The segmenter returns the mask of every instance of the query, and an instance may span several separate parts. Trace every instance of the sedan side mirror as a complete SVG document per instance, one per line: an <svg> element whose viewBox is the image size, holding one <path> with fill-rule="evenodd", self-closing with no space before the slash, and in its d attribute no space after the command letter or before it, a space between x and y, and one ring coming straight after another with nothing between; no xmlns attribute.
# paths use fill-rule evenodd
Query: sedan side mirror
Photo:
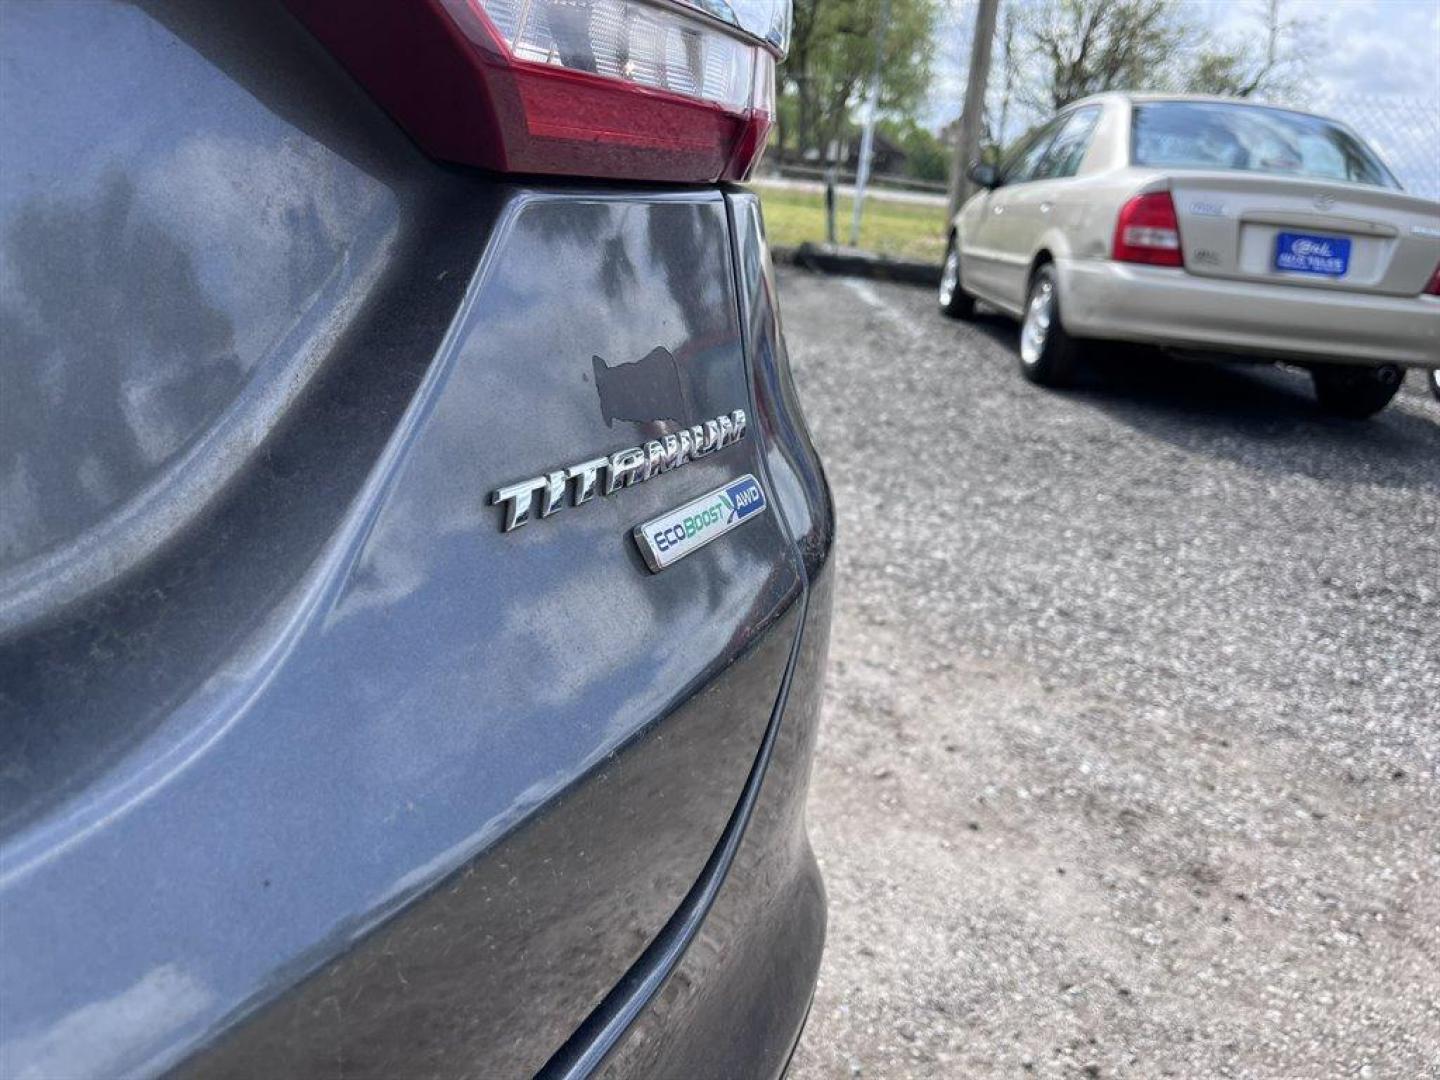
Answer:
<svg viewBox="0 0 1440 1080"><path fill-rule="evenodd" d="M968 179L979 187L986 189L993 189L999 186L999 173L993 165L977 161L971 165L967 173Z"/></svg>

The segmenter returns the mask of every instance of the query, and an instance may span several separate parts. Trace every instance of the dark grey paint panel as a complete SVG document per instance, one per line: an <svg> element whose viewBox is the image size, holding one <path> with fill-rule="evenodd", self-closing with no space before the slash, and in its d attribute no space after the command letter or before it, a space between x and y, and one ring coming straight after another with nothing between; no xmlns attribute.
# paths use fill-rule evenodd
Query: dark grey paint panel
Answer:
<svg viewBox="0 0 1440 1080"><path fill-rule="evenodd" d="M807 580L806 619L760 792L739 849L719 893L679 965L645 1007L603 1070L605 1077L777 1077L783 1072L802 1028L817 976L825 933L825 893L805 828L804 807L821 709L834 584L835 510L823 469L812 445L790 372L758 199L747 191L728 193L747 355L771 494L803 556Z"/></svg>
<svg viewBox="0 0 1440 1080"><path fill-rule="evenodd" d="M472 970L478 992L462 1020L504 1071L538 1066L640 953L693 882L728 818L760 742L793 635L777 622L800 596L801 566L773 517L758 519L661 575L646 572L628 536L634 523L759 465L753 438L639 486L502 535L488 492L499 483L636 440L664 426L606 421L592 377L594 355L642 357L658 344L677 356L699 418L749 403L730 276L698 274L695 257L727 260L728 228L720 195L649 198L519 195L504 212L469 301L389 447L313 573L162 726L79 797L11 839L3 851L3 910L9 947L0 958L8 1068L29 1065L68 1046L112 1046L95 1070L153 1067L281 989L504 837L545 820L548 840L523 849L530 866L487 870L478 902L494 905L472 933L511 943L487 950L497 966ZM128 1039L104 1041L105 1024L140 1009ZM621 764L633 783L590 796ZM523 1041L513 1038L518 1009L532 1018Z"/></svg>
<svg viewBox="0 0 1440 1080"><path fill-rule="evenodd" d="M63 539L0 575L0 837L74 796L204 687L297 590L345 514L419 384L458 306L504 197L502 191L434 169L285 13L266 3L178 2L137 6L82 3L13 5L0 22L7 62L0 64L0 262L4 263L0 352L0 519L18 534L52 530ZM97 504L86 495L95 469L126 472L138 434L130 425L136 393L148 402L143 415L167 430L191 432L167 462L133 474L128 494ZM245 377L219 398L204 392L214 326L224 324L226 341L252 343ZM226 164L182 183L172 164L223 147ZM305 221L326 221L335 241L317 242ZM149 194L111 205L116 187ZM311 272L345 287L308 289ZM151 397L137 387L170 386ZM277 154L291 163L276 177Z"/></svg>
<svg viewBox="0 0 1440 1080"><path fill-rule="evenodd" d="M773 680L784 665L798 624L798 603L745 655L673 714L617 752L581 784L528 811L527 820L371 936L335 942L341 956L179 1069L181 1075L202 1077L309 1076L335 1074L351 1077L525 1076L532 1074L628 968L688 887L704 842L716 840L715 814L734 805L737 792L725 762L754 749L752 716L767 717L774 705ZM723 767L706 770L695 758L700 751L712 755Z"/></svg>
<svg viewBox="0 0 1440 1080"><path fill-rule="evenodd" d="M102 590L197 521L247 464L326 359L330 347L396 256L419 205L401 187L421 161L399 133L336 72L326 56L271 5L73 3L7 2L0 27L0 355L0 503L0 635L50 614L58 602Z"/></svg>
<svg viewBox="0 0 1440 1080"><path fill-rule="evenodd" d="M0 607L0 1075L149 1073L183 1061L191 1071L296 1074L341 1064L355 1074L521 1073L539 1067L631 967L697 879L750 773L797 630L803 589L824 563L832 524L822 474L786 424L783 349L776 333L763 259L746 254L759 224L731 218L721 192L528 189L430 164L274 3L6 4L0 31L0 266L7 431L0 432L0 492L7 513ZM675 472L502 535L492 489L737 408L752 413L747 440ZM734 957L758 957L781 934L797 959L760 997L775 1004L757 1061L774 1062L818 958L818 893L800 832L760 833L789 909L730 940ZM748 471L762 477L780 506L659 575L647 573L628 534L633 525ZM710 980L733 998L747 980L733 965ZM811 663L796 700L815 700L818 672ZM731 266L733 241L741 246L741 296ZM785 529L809 538L802 562Z"/></svg>
<svg viewBox="0 0 1440 1080"><path fill-rule="evenodd" d="M32 586L0 649L4 782L0 811L0 1072L99 1075L164 1068L253 1012L251 1052L303 1062L343 1035L358 1066L381 1071L403 1053L439 1072L458 1071L459 1054L485 1052L505 1071L537 1067L640 955L708 858L753 762L794 634L804 572L775 515L763 516L660 575L647 573L628 535L634 524L761 465L758 436L655 480L502 535L491 489L638 440L750 404L724 200L718 192L523 191L426 163L292 22L270 5L7 5L4 99L7 319L22 332L26 423L7 450L10 472L39 493L11 548L11 569ZM365 1031L317 1018L343 1001L301 988L288 1015L264 1008L304 979L354 973ZM664 402L634 393L624 373L663 349L674 378ZM63 557L76 544L114 551L124 515L139 523L133 556L96 566ZM90 458L115 469L112 484L86 487ZM414 1020L443 996L452 1006L429 1026ZM434 922L402 921L421 896ZM239 452L209 453L239 426ZM169 434L139 455L148 423ZM12 108L14 87L39 120Z"/></svg>
<svg viewBox="0 0 1440 1080"><path fill-rule="evenodd" d="M735 261L747 350L757 404L757 423L762 429L767 471L775 500L785 516L789 532L801 552L809 575L814 576L828 557L834 542L835 519L828 483L811 438L791 372L759 199L752 191L733 191L727 196L735 242Z"/></svg>
<svg viewBox="0 0 1440 1080"><path fill-rule="evenodd" d="M806 794L820 720L835 574L827 550L817 561L809 592L806 621L772 755L740 848L710 912L673 976L633 1025L627 1037L599 1074L609 1080L684 1077L688 1080L728 1080L739 1077L767 1080L781 1075L799 1038L816 982L825 939L826 904L824 887L805 827ZM833 513L827 501L812 507L818 520Z"/></svg>

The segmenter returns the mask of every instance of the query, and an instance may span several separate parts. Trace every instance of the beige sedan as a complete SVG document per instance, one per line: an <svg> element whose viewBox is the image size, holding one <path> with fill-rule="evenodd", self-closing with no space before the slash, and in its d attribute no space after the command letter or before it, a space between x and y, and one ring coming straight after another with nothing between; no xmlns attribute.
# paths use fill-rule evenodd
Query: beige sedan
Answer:
<svg viewBox="0 0 1440 1080"><path fill-rule="evenodd" d="M953 219L940 290L940 307L952 317L969 317L980 299L1022 320L1019 361L1026 377L1045 386L1067 382L1087 340L1129 341L1168 347L1192 355L1292 362L1310 369L1321 406L1341 415L1368 416L1384 407L1400 387L1405 365L1440 369L1440 203L1406 194L1376 154L1352 130L1323 117L1225 99L1105 93L1076 103L1025 139L997 169L977 164L969 175L981 188Z"/></svg>

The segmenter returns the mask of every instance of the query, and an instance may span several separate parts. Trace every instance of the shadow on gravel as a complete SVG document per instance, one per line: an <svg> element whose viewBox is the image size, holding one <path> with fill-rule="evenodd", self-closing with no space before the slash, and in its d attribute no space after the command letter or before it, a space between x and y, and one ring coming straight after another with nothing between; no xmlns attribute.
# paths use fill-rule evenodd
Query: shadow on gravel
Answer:
<svg viewBox="0 0 1440 1080"><path fill-rule="evenodd" d="M1253 469L1330 481L1367 483L1408 490L1440 490L1440 408L1429 396L1418 392L1419 376L1411 371L1397 401L1370 420L1346 420L1325 415L1315 402L1309 377L1302 372L1265 365L1209 363L1181 360L1154 349L1118 344L1097 345L1076 388L1065 393L1142 432L1192 452L1235 461ZM982 314L971 325L1013 353L1017 345L1017 324L1003 316ZM1402 400L1419 405L1422 415L1397 407Z"/></svg>

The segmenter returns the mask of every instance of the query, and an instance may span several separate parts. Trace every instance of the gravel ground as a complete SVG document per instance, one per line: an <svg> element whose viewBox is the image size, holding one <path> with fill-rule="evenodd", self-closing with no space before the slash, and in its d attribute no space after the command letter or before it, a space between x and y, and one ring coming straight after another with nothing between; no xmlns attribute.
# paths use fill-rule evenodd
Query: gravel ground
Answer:
<svg viewBox="0 0 1440 1080"><path fill-rule="evenodd" d="M1030 387L1015 372L1013 325L997 317L969 325L942 320L924 289L781 272L782 304L796 375L840 508L839 584L826 717L812 785L809 826L830 890L830 931L820 985L791 1077L1440 1077L1440 407L1413 376L1403 396L1373 422L1330 421L1314 409L1308 379L1290 371L1189 366L1146 354L1108 360L1083 388L1059 394Z"/></svg>

